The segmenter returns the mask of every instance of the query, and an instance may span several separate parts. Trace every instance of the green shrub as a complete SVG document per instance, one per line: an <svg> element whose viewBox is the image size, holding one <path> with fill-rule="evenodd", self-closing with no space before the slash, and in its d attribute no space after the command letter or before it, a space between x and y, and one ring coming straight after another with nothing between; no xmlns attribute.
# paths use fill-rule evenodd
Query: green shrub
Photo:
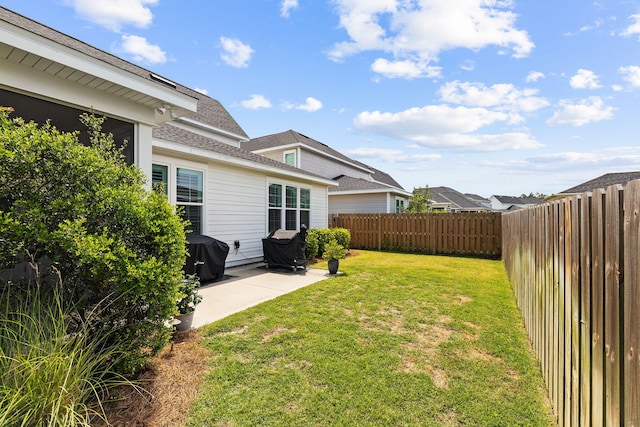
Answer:
<svg viewBox="0 0 640 427"><path fill-rule="evenodd" d="M345 258L347 253L347 249L342 245L338 243L336 239L333 239L325 244L325 250L323 254L323 259L328 260L339 260Z"/></svg>
<svg viewBox="0 0 640 427"><path fill-rule="evenodd" d="M107 397L110 389L117 386L130 383L118 376L112 369L120 357L116 349L105 347L105 337L91 333L85 322L72 315L73 311L63 305L63 301L58 292L44 292L35 285L20 295L6 293L0 297L0 389L0 426L90 426L92 419L105 417L101 410L101 400ZM75 321L75 333L68 333L71 318ZM96 311L88 316L87 321L91 321L92 316L100 314Z"/></svg>
<svg viewBox="0 0 640 427"><path fill-rule="evenodd" d="M103 119L83 114L82 120L90 129L92 147L80 145L76 134L64 133L47 124L42 127L9 117L7 111L0 111L0 237L0 268L13 266L17 258L30 256L43 265L50 263L55 273L64 279L63 297L75 303L82 318L99 303L104 307L99 317L94 317L89 327L94 333L107 335L108 344L116 344L125 355L117 369L128 375L143 366L147 357L154 354L166 344L170 331L164 323L175 313L186 252L185 225L165 197L144 187L145 176L138 168L125 164L111 137L100 132Z"/></svg>
<svg viewBox="0 0 640 427"><path fill-rule="evenodd" d="M306 241L306 258L309 260L316 258L318 254L318 232L314 229L310 229L307 234Z"/></svg>
<svg viewBox="0 0 640 427"><path fill-rule="evenodd" d="M331 230L333 234L333 238L337 241L337 243L341 245L348 250L350 247L351 235L349 230L345 228L333 228L329 230Z"/></svg>
<svg viewBox="0 0 640 427"><path fill-rule="evenodd" d="M323 257L325 249L325 245L332 240L336 240L338 244L342 245L347 251L350 247L351 234L349 230L344 228L319 228L315 229L310 229L307 236L307 259L310 259L314 257ZM311 234L311 244L309 237Z"/></svg>

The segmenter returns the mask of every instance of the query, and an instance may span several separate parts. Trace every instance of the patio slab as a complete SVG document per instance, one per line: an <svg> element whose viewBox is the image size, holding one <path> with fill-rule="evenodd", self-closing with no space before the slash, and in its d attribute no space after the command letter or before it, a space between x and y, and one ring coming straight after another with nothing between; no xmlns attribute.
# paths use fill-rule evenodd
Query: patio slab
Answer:
<svg viewBox="0 0 640 427"><path fill-rule="evenodd" d="M193 318L192 327L197 328L213 322L258 304L325 279L330 276L327 270L309 268L305 271L301 270L296 271L275 269L271 270L265 269L262 263L243 266L226 268L225 274L228 278L202 286L199 291L203 298L201 303L196 307Z"/></svg>

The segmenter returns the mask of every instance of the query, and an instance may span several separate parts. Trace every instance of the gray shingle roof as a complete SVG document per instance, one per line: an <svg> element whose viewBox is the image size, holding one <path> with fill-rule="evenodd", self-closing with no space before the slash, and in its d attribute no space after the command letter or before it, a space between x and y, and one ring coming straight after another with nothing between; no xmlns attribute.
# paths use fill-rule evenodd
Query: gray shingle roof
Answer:
<svg viewBox="0 0 640 427"><path fill-rule="evenodd" d="M306 175L313 178L326 180L326 178L305 171L248 151L211 138L200 135L175 126L169 123L164 124L153 128L153 137L159 139L175 142L188 146L202 149L248 161L280 169L289 173L293 172L299 174Z"/></svg>
<svg viewBox="0 0 640 427"><path fill-rule="evenodd" d="M542 199L534 197L519 197L511 196L497 195L493 195L500 203L514 205L520 205L524 204L529 205L534 205L542 203L543 201Z"/></svg>
<svg viewBox="0 0 640 427"><path fill-rule="evenodd" d="M486 209L485 207L475 202L456 190L448 187L440 186L442 187L429 187L429 192L433 200L438 203L451 203L462 209Z"/></svg>
<svg viewBox="0 0 640 427"><path fill-rule="evenodd" d="M252 151L283 146L292 144L301 143L326 154L368 170L371 171L371 175L374 180L388 185L404 191L403 187L394 179L388 174L359 161L353 159L341 153L325 144L298 132L293 130L283 132L251 139L250 141L241 143L242 148Z"/></svg>
<svg viewBox="0 0 640 427"><path fill-rule="evenodd" d="M159 85L166 86L158 82L151 77L152 72L70 36L10 10L0 6L0 20L4 21L30 32L99 60L105 63ZM185 95L198 99L197 113L189 115L188 117L243 137L248 138L245 132L222 105L218 101L182 85L176 83L176 91Z"/></svg>
<svg viewBox="0 0 640 427"><path fill-rule="evenodd" d="M242 142L242 148L253 151L269 148L273 148L285 145L300 143L302 143L326 154L328 154L349 163L359 164L352 159L335 150L323 143L293 130L289 130L284 132L273 134L251 139L250 141Z"/></svg>
<svg viewBox="0 0 640 427"><path fill-rule="evenodd" d="M351 177L344 175L339 176L333 179L339 183L339 187L334 187L328 188L330 192L356 191L379 190L385 190L390 192L397 191L397 189L392 188L389 186L378 182L370 181L364 179Z"/></svg>
<svg viewBox="0 0 640 427"><path fill-rule="evenodd" d="M611 173L605 174L601 176L563 191L559 194L573 194L593 191L597 189L605 189L612 185L618 184L625 185L630 181L640 179L640 171L631 171L633 172Z"/></svg>

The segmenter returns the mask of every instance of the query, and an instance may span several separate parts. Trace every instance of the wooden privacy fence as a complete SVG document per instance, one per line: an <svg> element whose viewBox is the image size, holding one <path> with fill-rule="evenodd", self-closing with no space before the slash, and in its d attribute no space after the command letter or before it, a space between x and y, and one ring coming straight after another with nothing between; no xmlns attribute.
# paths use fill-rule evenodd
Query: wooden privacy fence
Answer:
<svg viewBox="0 0 640 427"><path fill-rule="evenodd" d="M501 213L457 213L435 214L334 214L329 216L329 226L334 227L341 227L349 229L351 233L351 247L361 249L382 250L436 254L461 255L495 258L500 258L502 241L501 232Z"/></svg>
<svg viewBox="0 0 640 427"><path fill-rule="evenodd" d="M540 363L559 426L640 426L640 181L633 181L624 188L615 186L503 215L503 259L531 341Z"/></svg>

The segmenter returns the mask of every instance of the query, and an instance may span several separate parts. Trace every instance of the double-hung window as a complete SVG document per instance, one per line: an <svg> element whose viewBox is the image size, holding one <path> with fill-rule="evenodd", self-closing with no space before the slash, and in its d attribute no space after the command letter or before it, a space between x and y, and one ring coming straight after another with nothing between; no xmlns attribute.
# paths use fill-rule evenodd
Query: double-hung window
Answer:
<svg viewBox="0 0 640 427"><path fill-rule="evenodd" d="M184 168L176 168L176 204L183 208L183 212L184 218L188 220L191 224L187 229L191 230L194 234L201 234L203 230L203 172Z"/></svg>
<svg viewBox="0 0 640 427"><path fill-rule="evenodd" d="M278 229L295 230L299 229L302 224L309 226L311 203L310 189L300 188L296 186L279 184L280 183L270 183L268 193L268 229L270 233Z"/></svg>

